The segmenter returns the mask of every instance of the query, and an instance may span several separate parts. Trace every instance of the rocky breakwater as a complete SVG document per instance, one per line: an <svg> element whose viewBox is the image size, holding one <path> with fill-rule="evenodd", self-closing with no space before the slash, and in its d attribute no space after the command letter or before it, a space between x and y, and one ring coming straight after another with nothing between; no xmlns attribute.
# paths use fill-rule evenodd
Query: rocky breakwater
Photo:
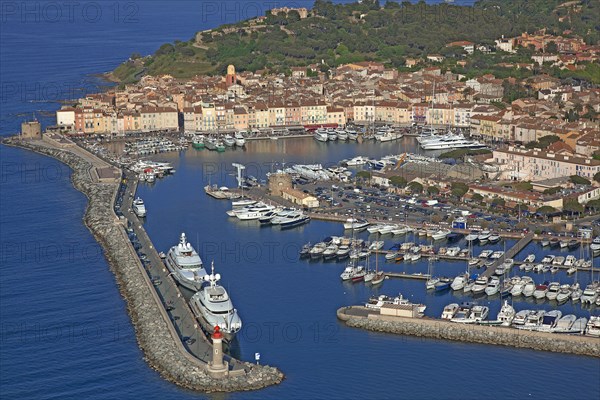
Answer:
<svg viewBox="0 0 600 400"><path fill-rule="evenodd" d="M184 348L179 338L173 336L174 329L169 321L139 260L126 236L124 227L119 221L113 209L115 195L118 188L116 183L95 183L90 173L91 163L79 154L66 150L55 148L43 142L33 142L11 138L4 140L4 144L25 148L54 158L68 165L73 171L71 179L75 188L85 194L88 199L88 204L83 220L103 249L112 271L115 275L119 289L127 304L127 308L136 332L137 341L145 356L146 361L166 379L188 389L206 392L226 392L254 390L280 383L285 377L277 368L240 362L242 368L231 372L226 378L213 378L206 370L206 360L200 360L191 356Z"/></svg>
<svg viewBox="0 0 600 400"><path fill-rule="evenodd" d="M337 310L337 317L348 326L372 331L437 339L451 340L474 343L488 344L555 352L589 356L594 357L600 357L600 340L596 338L581 336L522 330L504 327L492 326L455 324L447 321L425 318L410 318L387 316L383 316L373 313L366 313L364 307L344 307Z"/></svg>

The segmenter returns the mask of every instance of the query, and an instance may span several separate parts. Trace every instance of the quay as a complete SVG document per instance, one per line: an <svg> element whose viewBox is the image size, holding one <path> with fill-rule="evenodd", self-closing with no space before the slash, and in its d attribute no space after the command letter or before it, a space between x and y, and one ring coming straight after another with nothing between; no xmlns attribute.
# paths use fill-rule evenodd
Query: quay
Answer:
<svg viewBox="0 0 600 400"><path fill-rule="evenodd" d="M277 368L244 362L227 357L230 368L215 375L210 368L210 354L214 355L211 342L202 334L185 300L170 277L165 275L161 260L139 221L130 211L136 180L130 176L122 176L122 171L65 138L55 134L52 138L45 136L40 140L24 140L14 137L4 139L3 144L22 148L55 158L70 167L73 172L71 179L75 188L87 196L88 202L83 220L101 246L114 275L119 289L127 304L127 308L136 334L137 341L147 363L165 379L185 388L206 393L254 390L280 383L285 377ZM138 238L146 258L143 263L128 236L125 226L130 226Z"/></svg>
<svg viewBox="0 0 600 400"><path fill-rule="evenodd" d="M499 265L503 263L505 259L512 259L532 241L534 237L534 233L530 232L518 241L514 246L507 250L503 257L495 260L492 266L488 267L482 275L489 277L493 275L495 270Z"/></svg>
<svg viewBox="0 0 600 400"><path fill-rule="evenodd" d="M350 306L337 309L337 318L348 326L372 331L436 339L495 345L571 354L594 357L600 357L600 340L595 337L523 330L506 327L469 324L458 324L443 320L424 317L420 318L415 318L381 315L375 311L362 306Z"/></svg>
<svg viewBox="0 0 600 400"><path fill-rule="evenodd" d="M405 279L422 280L426 280L430 279L428 274L424 274L412 273L412 274L401 272L383 272L386 277L395 278Z"/></svg>

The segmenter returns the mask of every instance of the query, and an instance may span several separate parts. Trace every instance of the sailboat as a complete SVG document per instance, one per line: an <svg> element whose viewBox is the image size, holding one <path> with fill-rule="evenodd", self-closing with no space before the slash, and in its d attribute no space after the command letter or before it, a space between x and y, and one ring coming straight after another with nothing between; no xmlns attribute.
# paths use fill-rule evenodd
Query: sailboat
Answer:
<svg viewBox="0 0 600 400"><path fill-rule="evenodd" d="M370 256L367 256L367 264L366 273L364 277L364 282L367 283L372 283L372 281L375 276L375 272L371 270L370 269Z"/></svg>
<svg viewBox="0 0 600 400"><path fill-rule="evenodd" d="M432 261L431 257L429 257L428 266L428 279L426 282L426 289L429 290L434 289L436 285L440 280L441 279L432 277Z"/></svg>
<svg viewBox="0 0 600 400"><path fill-rule="evenodd" d="M382 283L385 279L386 276L385 275L383 271L378 271L378 258L377 254L375 254L376 260L376 268L375 273L371 281L372 284L375 285Z"/></svg>
<svg viewBox="0 0 600 400"><path fill-rule="evenodd" d="M572 301L576 302L580 300L583 293L583 291L580 287L579 283L578 282L578 272L579 266L578 268L577 262L574 267L575 267L575 276L573 285L571 285L571 292L570 296ZM585 255L584 254L584 249L583 251L584 246L581 246L580 251L580 258L583 259ZM593 261L593 252L589 251L591 252L589 253Z"/></svg>

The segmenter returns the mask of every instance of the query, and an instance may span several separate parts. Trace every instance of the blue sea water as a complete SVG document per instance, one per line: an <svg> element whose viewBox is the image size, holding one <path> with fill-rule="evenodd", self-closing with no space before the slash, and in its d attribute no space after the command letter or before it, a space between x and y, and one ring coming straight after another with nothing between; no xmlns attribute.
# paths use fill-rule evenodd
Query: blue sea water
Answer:
<svg viewBox="0 0 600 400"><path fill-rule="evenodd" d="M247 163L258 177L265 174L272 163L337 161L355 154L382 155L413 146L407 138L400 148L350 145L324 145L304 140L252 143L245 152L212 153L191 151L162 157L176 165L177 173L150 186L142 185L138 192L148 203L149 215L145 224L158 249L167 249L183 230L194 244L198 243L205 262L213 260L245 323L236 352L242 359L252 361L255 352L261 352L263 362L278 366L287 374L283 384L262 391L210 397L245 398L483 398L599 398L600 363L596 359L514 349L377 334L344 327L335 320L335 310L340 306L364 302L373 292L362 284L346 285L338 281L343 264L297 261L296 252L300 245L342 232L339 224L314 221L305 227L284 232L231 221L225 214L228 204L208 198L201 189L206 183L233 184L231 162ZM176 399L208 397L186 391L164 381L144 363L123 301L99 246L81 221L86 198L70 186L70 170L56 161L30 152L0 146L0 397L9 399L120 398ZM84 2L70 16L62 3L49 1L2 3L0 70L1 97L0 130L3 135L16 131L20 122L32 114L49 123L43 112L58 109L57 99L79 96L81 89L92 90L102 83L91 75L109 70L133 52L149 53L165 41L190 38L195 31L263 12L268 2L204 2L114 1ZM400 292L427 305L429 315L438 315L445 304L461 300L450 293L439 295L426 294L421 281L387 280L378 292L394 295ZM385 270L427 271L427 263L387 265L380 259L378 265ZM435 269L449 275L464 271L464 264L439 262ZM562 310L588 316L590 310L568 305ZM515 308L549 308L549 304L516 303ZM499 310L499 300L491 300L492 316ZM520 257L530 252L545 253L533 244ZM286 2L308 6L308 2ZM582 283L590 278L581 274ZM536 276L537 281L551 277Z"/></svg>

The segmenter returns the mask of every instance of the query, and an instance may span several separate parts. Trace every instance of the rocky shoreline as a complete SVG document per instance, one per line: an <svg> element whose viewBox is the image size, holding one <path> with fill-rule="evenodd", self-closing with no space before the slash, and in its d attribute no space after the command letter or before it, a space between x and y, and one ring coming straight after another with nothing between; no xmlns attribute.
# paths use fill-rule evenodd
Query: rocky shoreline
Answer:
<svg viewBox="0 0 600 400"><path fill-rule="evenodd" d="M372 331L437 339L515 347L542 351L546 351L596 357L600 357L600 340L596 338L541 332L536 332L491 326L454 324L446 321L424 318L381 317L377 315L366 317L346 314L350 309L363 307L342 307L337 312L338 318L350 327L364 329Z"/></svg>
<svg viewBox="0 0 600 400"><path fill-rule="evenodd" d="M174 340L166 320L157 316L163 315L152 293L154 289L147 284L147 277L140 266L140 262L125 234L123 225L119 222L113 208L114 200L118 187L117 183L95 183L90 172L92 166L89 162L67 150L57 149L45 144L39 144L14 138L4 139L4 144L26 149L55 158L70 167L73 172L71 179L74 187L85 195L88 201L83 220L102 248L114 275L121 294L126 301L127 309L136 333L137 341L147 363L165 379L185 388L203 392L229 392L261 389L282 382L284 375L274 367L243 363L244 369L223 379L212 378L207 371L205 363L191 356Z"/></svg>

